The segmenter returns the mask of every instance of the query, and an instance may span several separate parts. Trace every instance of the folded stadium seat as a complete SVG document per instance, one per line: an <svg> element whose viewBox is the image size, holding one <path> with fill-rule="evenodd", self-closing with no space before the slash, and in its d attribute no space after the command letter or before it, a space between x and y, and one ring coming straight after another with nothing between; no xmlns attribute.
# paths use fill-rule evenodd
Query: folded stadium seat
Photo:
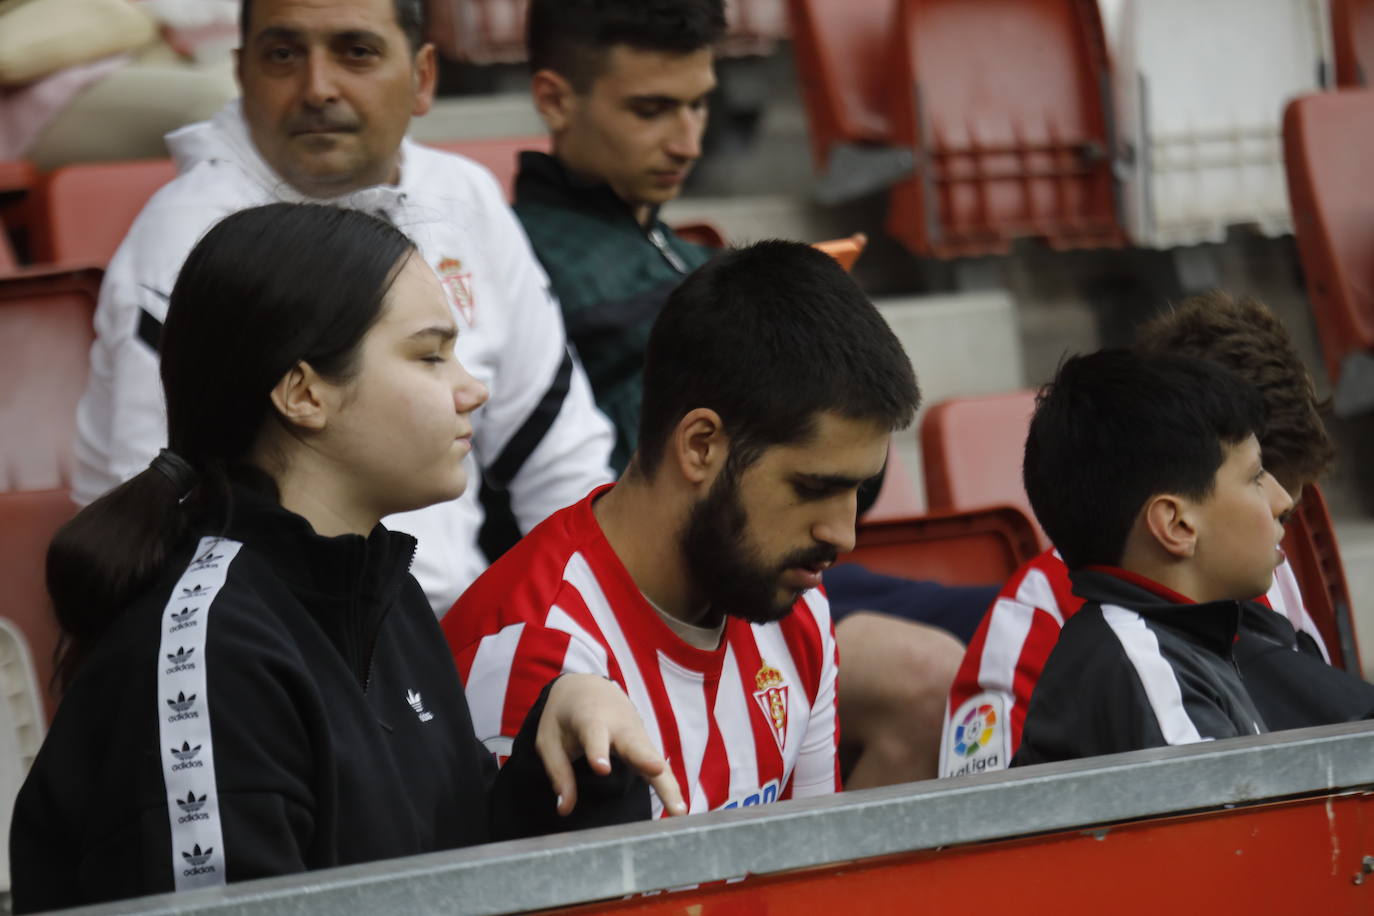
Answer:
<svg viewBox="0 0 1374 916"><path fill-rule="evenodd" d="M1330 10L1336 86L1344 88L1363 87L1369 84L1368 77L1374 70L1374 0L1331 0Z"/></svg>
<svg viewBox="0 0 1374 916"><path fill-rule="evenodd" d="M429 38L443 56L455 61L479 65L521 63L526 60L525 25L528 0L426 0ZM787 26L782 10L783 0L731 0L726 6L728 32L718 51L721 56L737 56L769 53L780 39L787 36Z"/></svg>
<svg viewBox="0 0 1374 916"><path fill-rule="evenodd" d="M551 151L550 139L546 134L521 137L500 137L430 142L432 146L440 150L465 156L476 161L493 172L509 201L513 201L515 180L518 169L518 153L529 150L547 153Z"/></svg>
<svg viewBox="0 0 1374 916"><path fill-rule="evenodd" d="M1004 580L1041 551L1033 523L1022 511L1009 505L968 511L938 512L922 516L862 522L857 529L855 550L839 558L841 562L856 562L876 573L951 585L983 585Z"/></svg>
<svg viewBox="0 0 1374 916"><path fill-rule="evenodd" d="M912 518L924 514L925 507L895 445L890 443L881 487L874 501L862 518L863 523Z"/></svg>
<svg viewBox="0 0 1374 916"><path fill-rule="evenodd" d="M1288 523L1282 546L1298 581L1305 607L1320 631L1333 664L1357 675L1362 671L1353 623L1351 599L1330 514L1320 488L1314 484L1307 486L1298 507Z"/></svg>
<svg viewBox="0 0 1374 916"><path fill-rule="evenodd" d="M1125 179L1124 216L1128 236L1139 246L1163 248L1224 241L1228 226L1247 224L1272 237L1292 231L1284 182L1280 130L1283 107L1291 98L1320 89L1329 58L1326 0L1127 0L1122 12L1116 67L1120 168Z"/></svg>
<svg viewBox="0 0 1374 916"><path fill-rule="evenodd" d="M65 488L47 490L0 493L0 617L14 625L23 634L43 705L43 721L49 721L56 708L59 695L52 684L53 658L58 642L59 632L45 584L45 559L48 546L55 532L75 514L77 509ZM0 669L7 664L8 650L0 648ZM10 688L9 675L4 675L5 690Z"/></svg>
<svg viewBox="0 0 1374 916"><path fill-rule="evenodd" d="M86 382L90 349L93 339L92 319L101 277L100 270L31 269L0 278L0 492L66 487L70 480L76 406Z"/></svg>
<svg viewBox="0 0 1374 916"><path fill-rule="evenodd" d="M816 170L826 170L835 154L848 161L848 152L860 157L855 171L863 170L862 150L877 156L892 153L892 130L883 102L892 89L891 70L887 57L891 50L891 32L896 19L899 0L866 0L860 4L838 0L787 0L795 63L808 119L813 158ZM894 178L910 170L910 156L893 159ZM827 181L844 181L844 174L827 175ZM840 200L851 195L841 192L831 195ZM875 187L887 184L880 175ZM866 183L858 193L868 190Z"/></svg>
<svg viewBox="0 0 1374 916"><path fill-rule="evenodd" d="M923 415L919 432L928 505L931 511L971 509L991 505L1017 506L1028 518L1035 518L1024 489L1021 472L1025 441L1035 401L1035 391L1024 390L994 395L951 398L933 405ZM1037 525L1035 531L1040 543L1048 547L1048 541Z"/></svg>
<svg viewBox="0 0 1374 916"><path fill-rule="evenodd" d="M106 266L138 214L155 191L175 177L175 167L171 159L162 159L73 165L54 170L43 181L38 194L38 214L34 231L35 262L63 266Z"/></svg>
<svg viewBox="0 0 1374 916"><path fill-rule="evenodd" d="M0 275L12 273L18 269L18 259L10 242L4 222L0 219Z"/></svg>
<svg viewBox="0 0 1374 916"><path fill-rule="evenodd" d="M703 221L681 224L672 227L674 233L684 240L710 248L721 249L727 247L728 242L722 230L713 223Z"/></svg>
<svg viewBox="0 0 1374 916"><path fill-rule="evenodd" d="M1102 24L1094 0L1006 0L972 3L955 0L902 0L893 39L895 44L886 97L895 141L913 151L917 169L891 190L887 230L915 254L942 258L1005 253L1015 238L1041 237L1054 249L1120 245L1122 241L1110 151L1109 66Z"/></svg>
<svg viewBox="0 0 1374 916"><path fill-rule="evenodd" d="M1328 374L1337 385L1336 404L1338 414L1374 404L1374 385L1368 377L1374 345L1374 250L1374 187L1368 179L1368 165L1374 150L1374 90L1345 90L1302 97L1289 104L1283 119L1284 152L1296 239Z"/></svg>

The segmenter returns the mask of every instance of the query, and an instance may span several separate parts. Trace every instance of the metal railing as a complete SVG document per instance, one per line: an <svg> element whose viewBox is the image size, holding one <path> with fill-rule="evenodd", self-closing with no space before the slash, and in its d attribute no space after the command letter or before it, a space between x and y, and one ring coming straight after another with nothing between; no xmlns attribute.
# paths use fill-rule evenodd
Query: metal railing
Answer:
<svg viewBox="0 0 1374 916"><path fill-rule="evenodd" d="M917 783L801 801L479 847L231 885L224 888L146 898L68 911L83 914L202 914L218 916L308 916L339 913L445 913L494 914L546 909L749 875L761 875L887 855L1308 796L1320 796L1374 786L1374 723L1356 723L1112 756L946 780Z"/></svg>

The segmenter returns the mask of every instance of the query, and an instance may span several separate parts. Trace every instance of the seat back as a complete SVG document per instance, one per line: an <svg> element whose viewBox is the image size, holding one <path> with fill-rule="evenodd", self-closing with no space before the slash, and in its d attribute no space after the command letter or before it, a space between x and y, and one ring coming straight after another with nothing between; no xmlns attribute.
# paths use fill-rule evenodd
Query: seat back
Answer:
<svg viewBox="0 0 1374 916"><path fill-rule="evenodd" d="M76 514L76 508L65 488L40 491L0 493L0 617L14 624L25 639L43 703L45 720L50 720L56 708L58 695L52 684L54 653L58 645L59 631L46 587L45 566L47 548L56 530Z"/></svg>
<svg viewBox="0 0 1374 916"><path fill-rule="evenodd" d="M1305 96L1292 102L1285 112L1283 130L1287 177L1298 250L1328 372L1333 381L1339 378L1343 358L1353 351L1374 349L1374 219L1374 188L1366 178L1370 151L1374 149L1374 90L1347 90Z"/></svg>
<svg viewBox="0 0 1374 916"><path fill-rule="evenodd" d="M892 189L887 230L916 254L948 257L1002 253L1019 237L1044 237L1052 247L1065 248L1122 244L1112 168L1108 106L1109 63L1101 20L1093 0L1008 0L974 3L957 0L901 0L886 99L895 142L913 149L917 169Z"/></svg>
<svg viewBox="0 0 1374 916"><path fill-rule="evenodd" d="M518 170L518 153L528 150L548 153L552 150L549 136L545 134L517 137L499 137L431 142L435 148L467 157L476 161L491 171L499 182L508 201L513 201L515 181Z"/></svg>
<svg viewBox="0 0 1374 916"><path fill-rule="evenodd" d="M923 416L919 434L929 510L964 510L991 505L1011 505L1021 510L1028 518L1035 518L1022 482L1021 466L1025 440L1034 406L1036 392L1025 390L1002 394L954 398L932 405ZM1036 525L1038 542L1048 547L1048 541Z"/></svg>
<svg viewBox="0 0 1374 916"><path fill-rule="evenodd" d="M1003 581L1040 552L1033 523L1016 507L1005 506L876 521L866 520L859 526L854 550L840 558L842 562L856 562L877 573L955 585L980 585Z"/></svg>
<svg viewBox="0 0 1374 916"><path fill-rule="evenodd" d="M1291 232L1280 132L1283 106L1296 96L1320 90L1328 59L1327 0L1129 0L1123 9L1117 51L1118 123L1124 176L1124 218L1128 235L1139 246L1162 248L1224 241L1229 225L1247 224L1270 236Z"/></svg>
<svg viewBox="0 0 1374 916"><path fill-rule="evenodd" d="M102 272L94 269L67 271L53 269L25 271L0 278L0 491L45 489L67 485L71 479L75 413L88 373L90 348L94 337L92 320Z"/></svg>
<svg viewBox="0 0 1374 916"><path fill-rule="evenodd" d="M794 55L803 100L807 110L814 163L819 170L828 163L831 147L837 143L887 143L892 137L883 98L894 90L887 58L891 45L890 36L900 0L865 0L856 4L829 0L787 0Z"/></svg>
<svg viewBox="0 0 1374 916"><path fill-rule="evenodd" d="M1330 11L1335 68L1336 86L1346 88L1363 87L1369 85L1369 77L1374 71L1374 3L1369 0L1331 0Z"/></svg>
<svg viewBox="0 0 1374 916"><path fill-rule="evenodd" d="M138 214L156 191L175 177L176 167L170 159L78 164L57 169L45 178L39 192L37 224L34 228L34 252L36 262L65 266L107 265Z"/></svg>
<svg viewBox="0 0 1374 916"><path fill-rule="evenodd" d="M522 63L527 60L525 28L528 0L427 0L428 38L445 57L458 62L480 65ZM784 0L731 0L726 6L727 32L717 51L718 56L743 56L770 52L778 40L787 37L787 24L781 8Z"/></svg>
<svg viewBox="0 0 1374 916"><path fill-rule="evenodd" d="M1305 608L1320 632L1333 665L1360 676L1362 669L1354 630L1351 600L1336 539L1334 526L1321 490L1316 484L1306 486L1302 499L1287 526L1282 546L1299 584Z"/></svg>

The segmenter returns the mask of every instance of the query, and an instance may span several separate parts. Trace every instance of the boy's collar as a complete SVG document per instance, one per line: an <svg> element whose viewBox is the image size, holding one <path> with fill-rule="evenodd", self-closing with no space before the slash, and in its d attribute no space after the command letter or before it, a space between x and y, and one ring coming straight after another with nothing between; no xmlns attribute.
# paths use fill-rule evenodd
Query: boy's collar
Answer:
<svg viewBox="0 0 1374 916"><path fill-rule="evenodd" d="M1092 566L1070 571L1074 594L1090 603L1123 607L1173 631L1219 655L1229 657L1239 629L1244 601L1226 600L1198 603L1140 574L1114 567Z"/></svg>
<svg viewBox="0 0 1374 916"><path fill-rule="evenodd" d="M1173 590L1144 575L1123 568L1106 565L1088 565L1084 569L1105 574L1140 587L1154 595L1177 605L1198 604L1195 600Z"/></svg>

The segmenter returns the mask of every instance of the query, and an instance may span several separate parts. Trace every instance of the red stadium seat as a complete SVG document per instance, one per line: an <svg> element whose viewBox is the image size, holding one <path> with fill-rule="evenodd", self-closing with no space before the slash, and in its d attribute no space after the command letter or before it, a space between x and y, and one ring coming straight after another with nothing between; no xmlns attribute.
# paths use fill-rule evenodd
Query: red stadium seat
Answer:
<svg viewBox="0 0 1374 916"><path fill-rule="evenodd" d="M93 340L92 318L101 278L100 270L31 269L0 278L0 394L0 492L64 487L70 484L75 411L88 374L89 351Z"/></svg>
<svg viewBox="0 0 1374 916"><path fill-rule="evenodd" d="M170 159L72 165L58 169L47 176L39 193L39 214L35 232L35 258L36 262L66 266L106 266L126 234L134 219L155 191L175 176L175 166Z"/></svg>
<svg viewBox="0 0 1374 916"><path fill-rule="evenodd" d="M427 0L429 39L445 57L455 61L479 65L521 63L527 59L525 43L525 23L528 0ZM731 0L726 6L728 31L717 53L723 56L739 56L769 53L779 39L787 38L787 24L781 7L783 0Z"/></svg>
<svg viewBox="0 0 1374 916"><path fill-rule="evenodd" d="M1331 0L1331 23L1335 62L1336 86L1344 88L1363 87L1369 84L1368 76L1374 71L1374 3L1369 0Z"/></svg>
<svg viewBox="0 0 1374 916"><path fill-rule="evenodd" d="M56 707L58 694L52 687L53 661L59 632L45 585L45 560L47 548L55 531L75 514L76 508L65 488L41 491L0 493L0 615L16 624L28 643L49 721Z"/></svg>
<svg viewBox="0 0 1374 916"><path fill-rule="evenodd" d="M1015 2L971 3L960 0L902 0L896 30L898 49L884 78L894 142L912 149L916 173L898 183L891 192L887 229L915 254L941 258L1006 253L1015 238L1042 237L1055 249L1123 244L1113 175L1108 106L1109 66L1102 24L1094 0L1019 0ZM857 3L841 7L848 16Z"/></svg>
<svg viewBox="0 0 1374 916"><path fill-rule="evenodd" d="M12 273L18 269L19 264L18 259L10 242L4 222L0 220L0 275Z"/></svg>
<svg viewBox="0 0 1374 916"><path fill-rule="evenodd" d="M1374 350L1374 219L1374 187L1367 178L1369 158L1374 149L1374 90L1346 90L1305 96L1290 103L1285 111L1283 132L1286 170L1297 245L1330 379L1339 380L1345 357Z"/></svg>
<svg viewBox="0 0 1374 916"><path fill-rule="evenodd" d="M19 265L19 259L12 244L9 232L26 227L30 193L39 183L39 173L31 163L25 160L0 160L0 273L13 272Z"/></svg>
<svg viewBox="0 0 1374 916"><path fill-rule="evenodd" d="M852 271L854 265L866 247L869 239L866 234L860 232L849 237L818 242L814 243L814 247L831 256L847 271Z"/></svg>
<svg viewBox="0 0 1374 916"><path fill-rule="evenodd" d="M513 200L515 179L518 167L518 153L527 150L551 152L550 139L546 134L525 137L505 137L435 142L431 144L436 148L468 157L478 162L493 172L502 187L508 201Z"/></svg>
<svg viewBox="0 0 1374 916"><path fill-rule="evenodd" d="M703 221L682 224L672 227L675 234L687 241L710 248L721 249L726 247L728 243L724 234L715 224Z"/></svg>
<svg viewBox="0 0 1374 916"><path fill-rule="evenodd" d="M873 504L863 516L864 523L910 518L924 513L925 508L906 468L895 446L889 444L887 461L881 487Z"/></svg>
<svg viewBox="0 0 1374 916"><path fill-rule="evenodd" d="M1305 606L1320 631L1334 665L1358 675L1362 671L1353 625L1351 600L1335 535L1334 527L1323 495L1316 484L1307 486L1297 510L1288 523L1282 546L1298 581Z"/></svg>
<svg viewBox="0 0 1374 916"><path fill-rule="evenodd" d="M983 585L1004 580L1040 552L1034 526L1027 516L1015 507L1003 506L963 512L936 513L915 517L863 522L858 529L855 550L840 558L841 562L858 562L874 572L913 579L934 581L949 585Z"/></svg>
<svg viewBox="0 0 1374 916"><path fill-rule="evenodd" d="M1035 518L1023 487L1021 469L1024 445L1035 398L1034 391L1018 391L996 395L954 398L930 406L921 421L920 438L928 505L931 511L971 509L989 505L1012 505L1031 518ZM1049 544L1037 525L1036 531L1042 545Z"/></svg>
<svg viewBox="0 0 1374 916"><path fill-rule="evenodd" d="M858 3L845 3L832 0L788 0L794 53L802 95L807 110L814 163L819 170L827 165L834 144L882 145L891 142L892 132L883 100L895 90L888 62L892 28L897 14L898 0L868 0Z"/></svg>

